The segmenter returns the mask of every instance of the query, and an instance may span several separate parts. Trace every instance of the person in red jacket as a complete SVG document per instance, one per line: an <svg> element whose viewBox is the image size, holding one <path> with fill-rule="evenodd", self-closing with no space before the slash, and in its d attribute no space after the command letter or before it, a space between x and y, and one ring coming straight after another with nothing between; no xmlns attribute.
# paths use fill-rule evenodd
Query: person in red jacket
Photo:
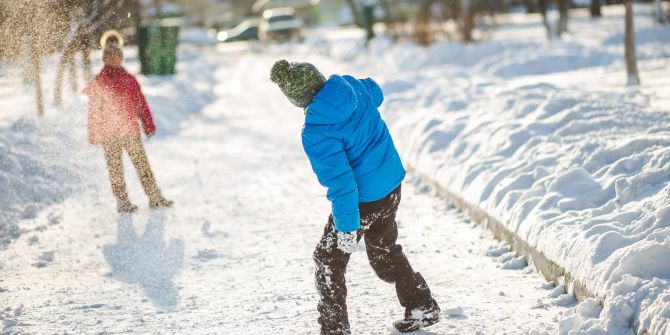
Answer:
<svg viewBox="0 0 670 335"><path fill-rule="evenodd" d="M169 207L174 203L164 198L156 183L141 140L141 134L137 119L140 119L144 133L149 137L155 134L155 127L151 113L144 96L136 79L122 68L123 54L120 45L115 41L108 41L103 50L104 69L89 83L84 92L89 98L88 123L88 139L90 143L96 145L100 143L103 147L113 193L117 200L117 211L122 212L134 212L138 207L129 201L125 182L122 156L123 150L127 152L138 174L145 192L149 198L150 208Z"/></svg>

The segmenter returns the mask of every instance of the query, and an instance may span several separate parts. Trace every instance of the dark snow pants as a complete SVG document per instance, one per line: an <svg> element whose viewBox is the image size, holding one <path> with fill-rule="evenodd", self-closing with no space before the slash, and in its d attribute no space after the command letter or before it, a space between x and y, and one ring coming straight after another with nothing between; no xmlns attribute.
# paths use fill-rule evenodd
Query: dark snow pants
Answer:
<svg viewBox="0 0 670 335"><path fill-rule="evenodd" d="M378 277L387 282L395 284L397 296L401 305L406 308L412 308L427 304L432 300L430 291L422 276L418 273L414 273L400 245L396 244L398 233L395 217L401 197L401 190L400 186L386 197L374 202L360 203L361 228L357 232L358 241L364 237L367 254L371 265ZM350 334L346 302L347 290L345 284L345 274L350 255L341 251L337 247L337 234L334 228L334 222L331 214L322 237L317 246L313 256L316 264L315 279L320 298L318 305L318 310L320 314L318 321L321 326L321 335L331 335Z"/></svg>
<svg viewBox="0 0 670 335"><path fill-rule="evenodd" d="M127 152L137 172L144 190L150 199L153 199L160 195L160 192L150 167L141 139L139 137L129 136L114 141L110 141L103 144L104 152L109 174L110 181L113 193L117 200L122 202L128 201L128 197L124 174L122 154L124 150Z"/></svg>

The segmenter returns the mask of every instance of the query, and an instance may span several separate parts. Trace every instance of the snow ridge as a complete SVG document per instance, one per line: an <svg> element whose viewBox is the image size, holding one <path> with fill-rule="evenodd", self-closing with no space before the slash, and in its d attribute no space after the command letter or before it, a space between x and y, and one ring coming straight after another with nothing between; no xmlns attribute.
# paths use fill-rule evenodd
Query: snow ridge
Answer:
<svg viewBox="0 0 670 335"><path fill-rule="evenodd" d="M533 40L533 31L506 27L492 40L469 46L448 42L425 49L411 45L393 45L385 40L375 41L367 52L358 52L359 42L333 38L331 46L318 45L319 50L332 51L332 57L347 60L380 80L386 95L383 113L404 159L420 173L436 181L448 191L481 208L506 225L507 229L568 271L572 277L604 301L603 311L594 311L589 300L561 323L560 333L629 334L631 327L638 333L666 334L670 329L670 303L668 299L670 272L670 154L668 105L659 105L658 92L670 86L665 82L640 89L625 88L622 47L614 43L621 35L621 12L611 8L594 33L571 36L564 42ZM670 55L670 48L666 43L668 28L658 28L644 15L636 18L640 64L652 78L668 78L670 71L657 64ZM574 23L575 31L594 31L592 20L577 18Z"/></svg>

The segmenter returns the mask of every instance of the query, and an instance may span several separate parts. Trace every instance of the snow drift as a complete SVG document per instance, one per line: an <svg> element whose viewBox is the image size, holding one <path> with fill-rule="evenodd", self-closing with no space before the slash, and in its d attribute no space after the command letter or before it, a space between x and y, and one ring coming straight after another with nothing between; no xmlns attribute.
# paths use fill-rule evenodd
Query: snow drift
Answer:
<svg viewBox="0 0 670 335"><path fill-rule="evenodd" d="M381 80L386 96L383 113L406 163L473 205L482 208L505 224L506 228L567 271L591 292L604 300L604 309L598 310L589 299L561 321L561 334L577 331L589 333L627 334L632 327L637 333L667 334L670 330L670 125L669 104L658 95L670 89L670 71L667 67L670 49L667 43L670 28L656 26L646 15L636 17L638 53L644 83L646 76L652 83L639 89L626 89L622 39L623 21L621 9L610 7L600 22L580 16L571 22L574 33L562 41L545 42L539 21L520 27L512 25L497 33L491 40L472 45L444 42L426 49L411 45L394 45L383 39L374 41L368 50L363 51L361 43L342 36L312 44L316 50L353 63L355 69ZM529 19L513 16L519 23Z"/></svg>

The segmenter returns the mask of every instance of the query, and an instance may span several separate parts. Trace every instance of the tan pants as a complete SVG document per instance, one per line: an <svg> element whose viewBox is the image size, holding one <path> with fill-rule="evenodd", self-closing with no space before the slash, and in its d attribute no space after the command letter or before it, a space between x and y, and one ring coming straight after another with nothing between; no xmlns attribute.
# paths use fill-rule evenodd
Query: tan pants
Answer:
<svg viewBox="0 0 670 335"><path fill-rule="evenodd" d="M140 180L145 192L150 199L154 199L160 196L160 191L157 186L146 155L141 139L137 137L128 136L114 141L107 142L103 144L104 153L108 168L112 191L119 202L128 201L128 197L126 185L124 178L124 171L122 155L124 149L127 152L138 174Z"/></svg>

